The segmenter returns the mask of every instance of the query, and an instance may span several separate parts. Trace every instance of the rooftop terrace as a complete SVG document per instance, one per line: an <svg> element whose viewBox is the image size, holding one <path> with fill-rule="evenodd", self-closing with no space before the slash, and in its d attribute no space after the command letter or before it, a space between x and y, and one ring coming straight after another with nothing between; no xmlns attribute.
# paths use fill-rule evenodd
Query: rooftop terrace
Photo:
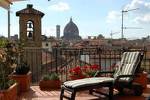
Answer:
<svg viewBox="0 0 150 100"><path fill-rule="evenodd" d="M25 92L19 95L18 100L59 100L60 92L60 90L52 90L44 91L40 90L38 85L33 85L29 88L31 89L27 92ZM120 96L118 95L114 96L114 100L150 100L146 98L150 97L150 84L148 84L146 89L145 89L143 94L141 95L143 96L140 96L126 95ZM82 92L78 92L76 98L76 100L108 100L107 98L100 96L102 97L99 97L88 94L88 91L84 91Z"/></svg>

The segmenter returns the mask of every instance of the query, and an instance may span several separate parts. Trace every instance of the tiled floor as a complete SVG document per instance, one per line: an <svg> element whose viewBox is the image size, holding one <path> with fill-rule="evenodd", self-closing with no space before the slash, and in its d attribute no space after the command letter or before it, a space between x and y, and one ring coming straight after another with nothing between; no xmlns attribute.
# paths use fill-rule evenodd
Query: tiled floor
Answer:
<svg viewBox="0 0 150 100"><path fill-rule="evenodd" d="M20 97L19 95L18 100L59 100L60 92L60 90L42 91L39 89L39 86L31 86L30 90L27 92L20 94ZM149 96L150 98L150 84L149 86L148 84L147 89L145 89L143 95L141 96L134 96L130 95L120 96L116 96L115 95L114 100L146 100ZM78 92L76 96L76 100L108 100L105 98L99 98L95 96L91 95L88 94L88 91L84 91L82 92Z"/></svg>

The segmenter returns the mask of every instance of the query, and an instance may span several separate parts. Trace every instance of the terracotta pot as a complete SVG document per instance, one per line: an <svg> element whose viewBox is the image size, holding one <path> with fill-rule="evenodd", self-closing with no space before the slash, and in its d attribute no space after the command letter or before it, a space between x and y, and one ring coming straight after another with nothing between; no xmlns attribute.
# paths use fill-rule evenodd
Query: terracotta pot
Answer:
<svg viewBox="0 0 150 100"><path fill-rule="evenodd" d="M17 89L21 92L25 92L29 90L30 89L31 77L31 72L29 72L25 75L18 75L14 74L10 75L11 79L13 79L17 81L18 83L18 85L19 89Z"/></svg>
<svg viewBox="0 0 150 100"><path fill-rule="evenodd" d="M0 100L17 100L17 85L19 84L15 83L13 85L6 90L1 90L0 92L0 96L1 94Z"/></svg>
<svg viewBox="0 0 150 100"><path fill-rule="evenodd" d="M135 78L134 82L141 84L143 87L144 88L148 87L147 86L147 73L145 72L141 73L138 73L138 77Z"/></svg>
<svg viewBox="0 0 150 100"><path fill-rule="evenodd" d="M0 95L0 100L4 100L4 96L1 92Z"/></svg>
<svg viewBox="0 0 150 100"><path fill-rule="evenodd" d="M60 80L41 80L39 84L40 89L43 90L55 89L59 89L61 84Z"/></svg>

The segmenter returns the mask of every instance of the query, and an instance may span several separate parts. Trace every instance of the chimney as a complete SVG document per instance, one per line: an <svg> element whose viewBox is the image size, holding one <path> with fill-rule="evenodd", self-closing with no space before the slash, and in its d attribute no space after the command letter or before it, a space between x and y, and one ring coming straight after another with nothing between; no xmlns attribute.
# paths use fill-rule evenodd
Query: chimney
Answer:
<svg viewBox="0 0 150 100"><path fill-rule="evenodd" d="M34 6L31 4L27 4L27 8L32 8Z"/></svg>

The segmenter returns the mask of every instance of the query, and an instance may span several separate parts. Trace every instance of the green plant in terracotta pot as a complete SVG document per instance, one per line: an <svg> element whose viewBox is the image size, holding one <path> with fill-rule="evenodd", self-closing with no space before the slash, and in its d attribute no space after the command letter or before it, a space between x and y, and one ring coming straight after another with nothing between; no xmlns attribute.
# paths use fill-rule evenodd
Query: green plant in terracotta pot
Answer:
<svg viewBox="0 0 150 100"><path fill-rule="evenodd" d="M20 64L15 68L15 70L14 74L20 75L24 75L28 73L30 70L30 68L28 64L24 62Z"/></svg>
<svg viewBox="0 0 150 100"><path fill-rule="evenodd" d="M17 96L17 83L13 80L9 78L9 76L13 71L15 68L17 64L17 56L18 52L17 54L15 43L4 38L0 38L0 94L3 94L3 99L6 100L16 100Z"/></svg>
<svg viewBox="0 0 150 100"><path fill-rule="evenodd" d="M17 61L17 53L15 49L14 43L11 42L6 39L7 40L3 39L0 39L0 42L4 42L2 43L0 43L1 44L0 48L1 46L0 51L0 81L1 79L0 84L0 89L5 89L9 88L10 85L14 83L14 80L13 82L10 78L9 80L9 76L8 78L9 74L11 74L17 65L16 63Z"/></svg>
<svg viewBox="0 0 150 100"><path fill-rule="evenodd" d="M30 89L31 79L31 74L29 65L26 63L22 63L18 65L15 69L14 73L12 75L11 73L11 78L15 80L19 83L19 88L20 92L25 92L29 90Z"/></svg>
<svg viewBox="0 0 150 100"><path fill-rule="evenodd" d="M56 89L60 88L60 84L61 84L59 76L60 75L54 72L50 72L52 73L45 74L42 78L42 79L39 84L41 90L42 90L49 89L47 90L52 89Z"/></svg>
<svg viewBox="0 0 150 100"><path fill-rule="evenodd" d="M18 56L17 55L18 59L17 62L18 64L15 69L14 71L10 76L10 78L16 80L17 81L19 86L18 90L21 91L18 93L28 91L30 87L30 82L31 84L30 80L31 82L31 74L29 65L25 62L23 58L24 58L23 55L23 50L24 52L23 46L24 45L18 42L17 44L17 48Z"/></svg>

